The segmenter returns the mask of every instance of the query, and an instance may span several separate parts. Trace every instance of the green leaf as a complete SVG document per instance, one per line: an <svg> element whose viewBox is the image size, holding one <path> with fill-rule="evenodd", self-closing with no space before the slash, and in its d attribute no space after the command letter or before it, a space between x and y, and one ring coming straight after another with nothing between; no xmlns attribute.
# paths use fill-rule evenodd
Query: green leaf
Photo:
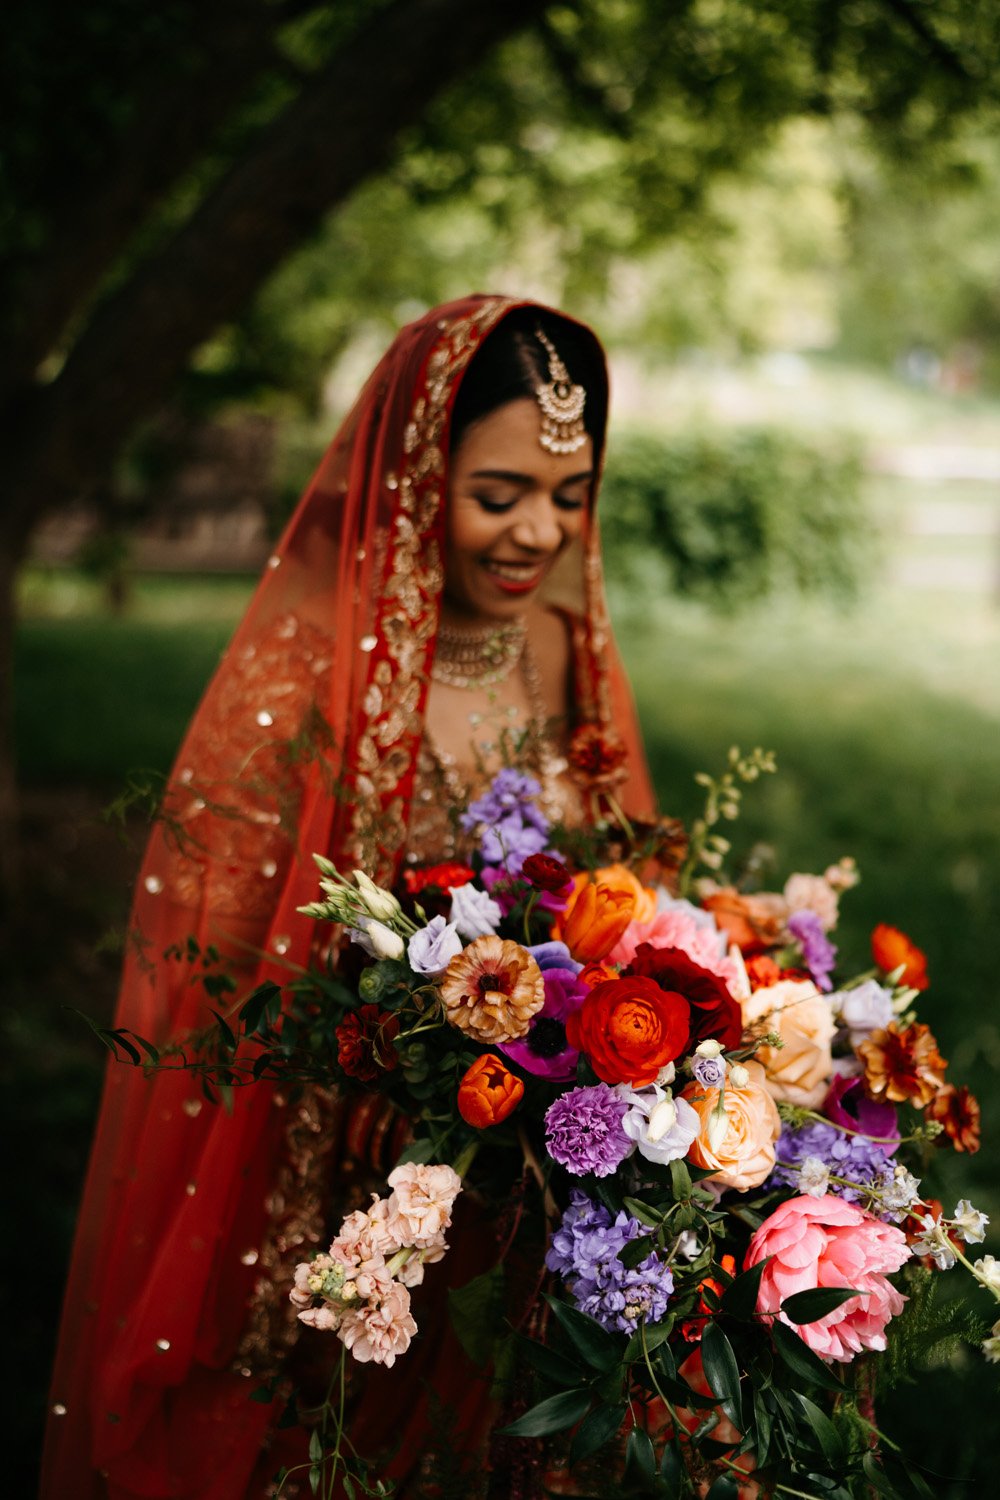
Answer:
<svg viewBox="0 0 1000 1500"><path fill-rule="evenodd" d="M659 1469L660 1475L665 1488L665 1500L680 1500L682 1477L686 1472L675 1441L664 1443Z"/></svg>
<svg viewBox="0 0 1000 1500"><path fill-rule="evenodd" d="M409 1143L400 1154L395 1165L397 1166L409 1163L424 1164L429 1163L435 1154L434 1142L428 1138L420 1138Z"/></svg>
<svg viewBox="0 0 1000 1500"><path fill-rule="evenodd" d="M547 1301L560 1324L584 1359L594 1368L605 1374L621 1362L621 1345L619 1339L605 1330L596 1320L554 1297L546 1297Z"/></svg>
<svg viewBox="0 0 1000 1500"><path fill-rule="evenodd" d="M141 1064L141 1056L137 1048L127 1039L125 1031L111 1030L101 1030L98 1034L117 1056L116 1048L120 1047L126 1054L131 1062L137 1066Z"/></svg>
<svg viewBox="0 0 1000 1500"><path fill-rule="evenodd" d="M789 1368L803 1379L824 1389L841 1392L844 1386L828 1367L804 1342L793 1330L776 1320L771 1329L775 1350Z"/></svg>
<svg viewBox="0 0 1000 1500"><path fill-rule="evenodd" d="M671 1181L675 1198L679 1201L684 1201L690 1198L693 1186L691 1176L686 1164L681 1157L670 1162Z"/></svg>
<svg viewBox="0 0 1000 1500"><path fill-rule="evenodd" d="M617 1257L628 1270L633 1268L655 1251L656 1243L654 1236L648 1235L628 1242L618 1251Z"/></svg>
<svg viewBox="0 0 1000 1500"><path fill-rule="evenodd" d="M257 1031L269 1005L277 996L280 1000L280 988L272 981L265 981L253 991L239 1011L239 1018L245 1034L249 1036Z"/></svg>
<svg viewBox="0 0 1000 1500"><path fill-rule="evenodd" d="M889 1500L904 1500L897 1489L881 1468L874 1454L870 1453L865 1453L862 1463L863 1472L868 1481L875 1490Z"/></svg>
<svg viewBox="0 0 1000 1500"><path fill-rule="evenodd" d="M323 1444L318 1429L314 1429L310 1436L308 1448L308 1457L315 1462L322 1460L323 1456Z"/></svg>
<svg viewBox="0 0 1000 1500"><path fill-rule="evenodd" d="M625 1448L625 1465L624 1478L626 1486L647 1489L655 1483L656 1475L656 1464L653 1444L647 1432L635 1424L629 1433Z"/></svg>
<svg viewBox="0 0 1000 1500"><path fill-rule="evenodd" d="M766 1462L770 1447L773 1424L773 1413L766 1393L758 1388L752 1381L752 1391L755 1437L754 1446L758 1465L763 1467Z"/></svg>
<svg viewBox="0 0 1000 1500"><path fill-rule="evenodd" d="M217 1011L211 1008L211 1014L215 1017L220 1035L225 1046L231 1050L235 1050L237 1045L236 1037L228 1021Z"/></svg>
<svg viewBox="0 0 1000 1500"><path fill-rule="evenodd" d="M590 1457L616 1434L624 1421L628 1408L626 1403L608 1406L599 1406L582 1421L571 1442L569 1453L569 1460L571 1465Z"/></svg>
<svg viewBox="0 0 1000 1500"><path fill-rule="evenodd" d="M457 1338L468 1356L479 1368L488 1364L492 1356L497 1333L502 1326L505 1282L503 1266L497 1265L459 1288L448 1289L449 1316Z"/></svg>
<svg viewBox="0 0 1000 1500"><path fill-rule="evenodd" d="M756 1311L760 1284L763 1273L773 1256L768 1256L735 1278L723 1292L721 1300L722 1307L727 1314L737 1319L746 1320L752 1319Z"/></svg>
<svg viewBox="0 0 1000 1500"><path fill-rule="evenodd" d="M638 1329L630 1338L626 1347L623 1358L624 1362L630 1363L643 1358L643 1347L650 1353L668 1340L674 1329L674 1318L667 1318L659 1323Z"/></svg>
<svg viewBox="0 0 1000 1500"><path fill-rule="evenodd" d="M547 1380L555 1384L569 1388L578 1386L586 1376L586 1372L564 1356L535 1341L522 1338L519 1344L520 1351L525 1359Z"/></svg>
<svg viewBox="0 0 1000 1500"><path fill-rule="evenodd" d="M717 1477L707 1492L706 1500L738 1500L739 1491L738 1482L726 1473Z"/></svg>
<svg viewBox="0 0 1000 1500"><path fill-rule="evenodd" d="M800 1325L817 1321L831 1312L853 1297L860 1295L855 1288L830 1288L809 1289L792 1295L781 1304L781 1310L791 1322Z"/></svg>
<svg viewBox="0 0 1000 1500"><path fill-rule="evenodd" d="M586 1414L592 1403L593 1396L590 1390L579 1389L559 1393L542 1401L514 1422L498 1430L499 1435L529 1437L541 1436L571 1427Z"/></svg>
<svg viewBox="0 0 1000 1500"><path fill-rule="evenodd" d="M701 1344L701 1353L705 1375L710 1388L719 1399L726 1416L741 1433L744 1429L740 1385L740 1372L731 1344L722 1329L716 1322L709 1320L704 1329Z"/></svg>
<svg viewBox="0 0 1000 1500"><path fill-rule="evenodd" d="M845 1453L843 1440L830 1418L813 1402L798 1392L793 1393L798 1402L826 1460L834 1468L841 1466L845 1459Z"/></svg>
<svg viewBox="0 0 1000 1500"><path fill-rule="evenodd" d="M622 1206L626 1212L641 1223L654 1228L661 1224L663 1217L643 1201L626 1196L622 1201Z"/></svg>

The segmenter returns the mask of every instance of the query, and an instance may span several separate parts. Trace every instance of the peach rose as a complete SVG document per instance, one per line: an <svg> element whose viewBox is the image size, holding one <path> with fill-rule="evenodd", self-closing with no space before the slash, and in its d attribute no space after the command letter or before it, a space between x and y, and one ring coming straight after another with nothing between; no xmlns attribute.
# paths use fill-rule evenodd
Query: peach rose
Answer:
<svg viewBox="0 0 1000 1500"><path fill-rule="evenodd" d="M702 898L702 906L712 913L719 928L727 933L730 940L747 956L774 945L780 941L789 911L784 897L773 893L742 894L733 887L722 887L711 891Z"/></svg>
<svg viewBox="0 0 1000 1500"><path fill-rule="evenodd" d="M839 905L838 894L825 877L797 872L788 878L784 888L784 897L791 913L803 910L810 910L817 916L826 932L832 931L837 926Z"/></svg>
<svg viewBox="0 0 1000 1500"><path fill-rule="evenodd" d="M756 1055L766 1072L768 1086L774 1098L808 1108L818 1108L825 1096L832 1070L831 1044L836 1029L829 1000L820 995L811 980L783 980L755 991L743 1003L743 1024L758 1035L773 1031L781 1037L782 1047L761 1046Z"/></svg>
<svg viewBox="0 0 1000 1500"><path fill-rule="evenodd" d="M751 1060L745 1066L749 1081L738 1089L728 1082L723 1095L724 1118L712 1117L721 1093L719 1089L703 1087L692 1081L681 1094L699 1115L700 1132L687 1154L696 1165L712 1171L711 1182L743 1192L760 1185L767 1177L775 1165L775 1143L780 1133L780 1118L775 1104L765 1084L764 1068Z"/></svg>

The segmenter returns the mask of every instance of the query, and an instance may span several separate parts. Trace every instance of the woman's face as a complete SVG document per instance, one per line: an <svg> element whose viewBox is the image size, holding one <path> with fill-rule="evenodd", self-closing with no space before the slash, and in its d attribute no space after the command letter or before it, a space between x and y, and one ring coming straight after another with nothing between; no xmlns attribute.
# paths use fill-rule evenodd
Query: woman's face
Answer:
<svg viewBox="0 0 1000 1500"><path fill-rule="evenodd" d="M593 478L593 445L590 435L576 452L562 455L550 453L540 445L540 413L536 401L527 397L509 402L470 426L451 456L446 525L445 600L457 614L501 621L523 614L558 557L582 531Z"/></svg>

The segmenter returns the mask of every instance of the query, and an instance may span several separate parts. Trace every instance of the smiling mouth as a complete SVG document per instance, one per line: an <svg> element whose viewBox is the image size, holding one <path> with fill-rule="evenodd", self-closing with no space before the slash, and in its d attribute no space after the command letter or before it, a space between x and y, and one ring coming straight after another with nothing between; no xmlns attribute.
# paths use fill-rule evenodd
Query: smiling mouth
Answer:
<svg viewBox="0 0 1000 1500"><path fill-rule="evenodd" d="M482 566L499 584L511 587L531 588L540 582L545 571L545 565L541 563L521 564L484 560Z"/></svg>

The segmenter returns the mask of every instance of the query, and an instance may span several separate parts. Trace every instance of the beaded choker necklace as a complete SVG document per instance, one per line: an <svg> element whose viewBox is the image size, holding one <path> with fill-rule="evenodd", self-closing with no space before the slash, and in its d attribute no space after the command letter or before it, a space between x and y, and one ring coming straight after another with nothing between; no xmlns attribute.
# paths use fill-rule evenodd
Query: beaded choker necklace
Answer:
<svg viewBox="0 0 1000 1500"><path fill-rule="evenodd" d="M508 678L521 660L527 636L527 620L522 616L508 624L467 629L445 626L439 628L434 659L431 668L431 679L441 684L462 689L481 689L499 684Z"/></svg>

